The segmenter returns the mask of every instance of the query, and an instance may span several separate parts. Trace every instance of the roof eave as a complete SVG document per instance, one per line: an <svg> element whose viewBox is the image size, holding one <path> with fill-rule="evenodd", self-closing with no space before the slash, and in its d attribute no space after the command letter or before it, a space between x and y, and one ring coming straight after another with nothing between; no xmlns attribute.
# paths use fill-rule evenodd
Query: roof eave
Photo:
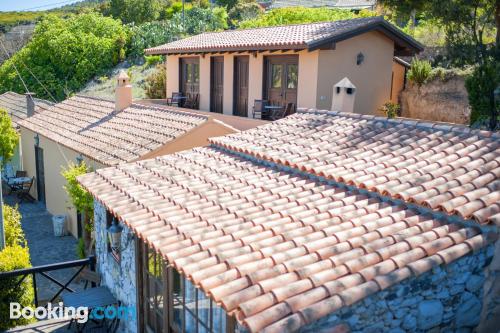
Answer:
<svg viewBox="0 0 500 333"><path fill-rule="evenodd" d="M217 53L238 52L242 52L249 53L270 51L291 50L300 50L309 48L307 44L291 44L285 45L258 46L251 46L247 47L243 46L233 47L216 48L196 49L179 49L161 50L160 48L148 49L144 50L146 55L163 55L186 54L198 54Z"/></svg>
<svg viewBox="0 0 500 333"><path fill-rule="evenodd" d="M330 44L338 42L372 31L378 31L395 41L395 43L400 47L395 50L395 55L404 56L413 55L420 52L424 49L423 45L411 37L407 35L381 18L380 20L361 26L338 35L317 40L308 43L308 50L313 51L321 48L326 44Z"/></svg>

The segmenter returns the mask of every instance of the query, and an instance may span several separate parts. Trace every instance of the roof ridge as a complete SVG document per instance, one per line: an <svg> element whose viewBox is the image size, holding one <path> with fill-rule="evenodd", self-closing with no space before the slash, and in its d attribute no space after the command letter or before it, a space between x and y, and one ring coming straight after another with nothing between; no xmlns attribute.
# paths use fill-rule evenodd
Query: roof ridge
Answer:
<svg viewBox="0 0 500 333"><path fill-rule="evenodd" d="M333 23L353 21L378 21L382 22L385 21L384 16L380 15L375 16L365 17L359 17L347 19L339 20L331 20L315 22L305 23L285 24L273 26L257 27L242 29L229 29L220 31L204 32L197 35L190 36L184 39L190 39L202 35L213 35L225 33L239 32L250 31L254 31L267 29L282 28L286 27L307 26L318 25L328 23ZM155 47L147 48L147 50L152 50L163 46L171 43L176 41L174 41L167 43L156 46Z"/></svg>
<svg viewBox="0 0 500 333"><path fill-rule="evenodd" d="M386 123L402 124L405 126L423 129L437 129L450 132L474 135L477 135L484 138L500 139L500 132L494 132L486 130L477 129L473 129L466 125L450 123L419 119L406 118L402 117L394 118L389 118L381 116L367 115L338 111L320 110L312 108L298 108L296 113L304 113L323 114L332 116L336 116L352 118L357 118L376 121Z"/></svg>

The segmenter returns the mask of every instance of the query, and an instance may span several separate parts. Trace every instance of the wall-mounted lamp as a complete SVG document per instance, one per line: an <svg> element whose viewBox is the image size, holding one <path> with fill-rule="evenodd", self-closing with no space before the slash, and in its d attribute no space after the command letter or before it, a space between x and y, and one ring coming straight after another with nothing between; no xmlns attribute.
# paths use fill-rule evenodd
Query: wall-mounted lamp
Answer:
<svg viewBox="0 0 500 333"><path fill-rule="evenodd" d="M107 229L109 245L110 245L110 249L113 255L118 262L121 258L121 252L125 250L128 246L130 242L133 238L133 234L128 234L124 244L122 244L122 240L123 226L119 223L117 219L113 219L113 224Z"/></svg>
<svg viewBox="0 0 500 333"><path fill-rule="evenodd" d="M365 58L363 53L359 52L361 53L358 53L356 60L356 64L359 65L360 65L364 62L364 58Z"/></svg>
<svg viewBox="0 0 500 333"><path fill-rule="evenodd" d="M37 133L34 137L34 142L36 147L39 147L40 141L39 135Z"/></svg>
<svg viewBox="0 0 500 333"><path fill-rule="evenodd" d="M77 165L81 165L83 161L83 159L82 155L80 155L76 157L76 161Z"/></svg>

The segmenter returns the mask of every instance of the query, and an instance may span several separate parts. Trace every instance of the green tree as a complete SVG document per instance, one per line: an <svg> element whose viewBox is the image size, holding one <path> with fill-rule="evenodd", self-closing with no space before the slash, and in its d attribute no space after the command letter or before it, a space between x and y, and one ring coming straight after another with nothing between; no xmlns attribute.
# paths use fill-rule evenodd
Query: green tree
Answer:
<svg viewBox="0 0 500 333"><path fill-rule="evenodd" d="M6 110L0 108L0 168L13 157L15 149L18 144L19 140L19 135L15 129L13 128L11 119Z"/></svg>
<svg viewBox="0 0 500 333"><path fill-rule="evenodd" d="M87 166L85 162L83 162L77 165L72 163L61 172L67 183L64 188L76 210L82 214L84 227L83 230L84 234L83 237L87 253L90 253L91 241L91 233L93 230L93 208L94 210L93 198L90 193L83 188L77 180L78 176L91 172L91 169Z"/></svg>
<svg viewBox="0 0 500 333"><path fill-rule="evenodd" d="M380 3L394 10L403 12L414 11L420 12L426 17L434 19L445 28L446 36L446 43L453 65L460 65L476 63L484 64L492 54L492 49L487 45L495 41L498 46L500 39L500 0L472 0L468 1L454 0L381 0Z"/></svg>
<svg viewBox="0 0 500 333"><path fill-rule="evenodd" d="M52 96L58 100L63 100L67 95L80 90L88 80L115 65L125 57L125 46L128 40L128 30L117 20L94 13L88 13L79 15L71 15L66 19L51 15L45 16L36 27L32 40L21 50L0 66L0 92L11 91L23 93L25 89L15 69L17 67L29 90L35 93L42 98L48 99ZM39 84L38 79L47 88L48 92ZM31 72L39 79L32 77Z"/></svg>
<svg viewBox="0 0 500 333"><path fill-rule="evenodd" d="M482 120L486 120L490 130L496 130L498 126L500 111L500 104L495 104L495 99L494 92L497 87L500 87L500 62L490 62L476 67L472 75L469 76L466 80L466 87L468 92L469 102L472 110L471 115L471 125Z"/></svg>
<svg viewBox="0 0 500 333"><path fill-rule="evenodd" d="M222 7L224 7L228 10L232 9L238 2L238 0L216 0L216 4Z"/></svg>
<svg viewBox="0 0 500 333"><path fill-rule="evenodd" d="M254 0L240 0L234 7L229 10L228 14L231 26L238 26L239 22L254 19L264 12L261 6Z"/></svg>
<svg viewBox="0 0 500 333"><path fill-rule="evenodd" d="M111 14L114 18L121 19L123 23L131 23L140 24L146 22L157 20L159 18L164 6L162 1L158 0L111 0L109 9Z"/></svg>

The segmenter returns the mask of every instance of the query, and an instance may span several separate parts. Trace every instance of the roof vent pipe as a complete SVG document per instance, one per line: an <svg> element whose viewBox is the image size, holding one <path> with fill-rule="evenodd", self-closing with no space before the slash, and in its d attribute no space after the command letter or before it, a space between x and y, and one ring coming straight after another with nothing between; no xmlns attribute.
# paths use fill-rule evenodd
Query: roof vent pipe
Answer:
<svg viewBox="0 0 500 333"><path fill-rule="evenodd" d="M29 92L25 94L26 98L27 112L27 117L30 117L34 115L35 113L35 105L34 96L37 94Z"/></svg>
<svg viewBox="0 0 500 333"><path fill-rule="evenodd" d="M130 79L126 72L122 70L117 78L117 85L115 95L116 93L115 107L115 111L121 111L129 107L132 103L132 86L130 83Z"/></svg>
<svg viewBox="0 0 500 333"><path fill-rule="evenodd" d="M346 77L334 85L333 89L332 106L331 111L337 111L353 113L354 111L354 105L356 93L356 88L349 79Z"/></svg>

